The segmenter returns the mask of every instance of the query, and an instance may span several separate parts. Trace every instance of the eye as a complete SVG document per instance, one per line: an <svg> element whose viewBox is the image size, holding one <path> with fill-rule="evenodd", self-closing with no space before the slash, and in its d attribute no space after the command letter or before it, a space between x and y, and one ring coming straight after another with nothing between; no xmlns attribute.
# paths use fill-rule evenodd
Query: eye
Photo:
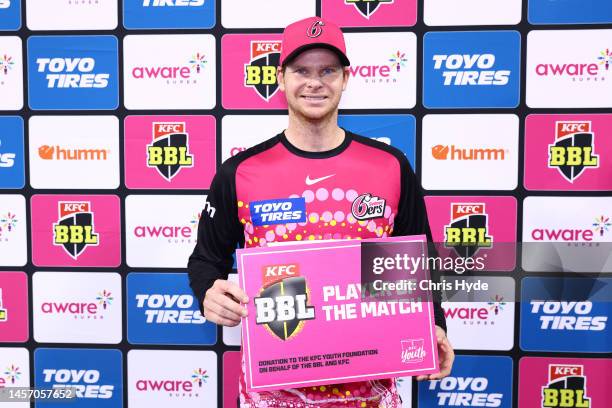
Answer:
<svg viewBox="0 0 612 408"><path fill-rule="evenodd" d="M336 72L336 69L332 67L328 67L323 69L323 73L324 75L328 75L332 74Z"/></svg>
<svg viewBox="0 0 612 408"><path fill-rule="evenodd" d="M301 75L305 75L307 72L308 71L304 68L295 68L293 72Z"/></svg>

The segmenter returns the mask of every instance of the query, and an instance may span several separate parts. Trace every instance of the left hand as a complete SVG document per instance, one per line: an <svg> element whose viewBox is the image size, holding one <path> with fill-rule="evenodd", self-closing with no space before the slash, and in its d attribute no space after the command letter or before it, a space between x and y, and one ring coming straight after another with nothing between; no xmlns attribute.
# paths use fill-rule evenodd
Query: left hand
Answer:
<svg viewBox="0 0 612 408"><path fill-rule="evenodd" d="M416 381L431 380L438 380L448 376L451 372L452 367L455 356L454 351L448 339L444 330L440 327L436 325L436 333L440 371L441 372L427 375L421 375L416 377Z"/></svg>

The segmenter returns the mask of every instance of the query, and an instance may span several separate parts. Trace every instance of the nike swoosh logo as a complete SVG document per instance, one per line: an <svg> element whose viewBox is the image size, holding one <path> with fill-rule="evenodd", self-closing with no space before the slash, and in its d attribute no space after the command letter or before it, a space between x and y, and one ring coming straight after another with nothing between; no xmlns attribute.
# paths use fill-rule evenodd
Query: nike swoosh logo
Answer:
<svg viewBox="0 0 612 408"><path fill-rule="evenodd" d="M330 175L314 179L311 179L308 174L305 181L305 182L307 186L310 186L315 184L319 182L334 176L336 174L331 174L333 175Z"/></svg>

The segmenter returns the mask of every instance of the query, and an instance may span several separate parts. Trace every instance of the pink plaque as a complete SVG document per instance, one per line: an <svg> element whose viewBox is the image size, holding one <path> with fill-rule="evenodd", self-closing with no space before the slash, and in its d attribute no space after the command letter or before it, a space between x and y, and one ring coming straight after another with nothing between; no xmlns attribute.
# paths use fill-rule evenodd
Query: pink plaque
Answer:
<svg viewBox="0 0 612 408"><path fill-rule="evenodd" d="M248 315L243 321L242 330L247 390L258 391L291 388L434 373L439 371L431 294L429 290L412 290L410 283L429 279L428 271L415 265L427 255L424 235L370 240L327 241L318 243L286 245L261 248L239 249L237 253L239 281L249 296ZM383 282L392 282L398 286L382 291Z"/></svg>

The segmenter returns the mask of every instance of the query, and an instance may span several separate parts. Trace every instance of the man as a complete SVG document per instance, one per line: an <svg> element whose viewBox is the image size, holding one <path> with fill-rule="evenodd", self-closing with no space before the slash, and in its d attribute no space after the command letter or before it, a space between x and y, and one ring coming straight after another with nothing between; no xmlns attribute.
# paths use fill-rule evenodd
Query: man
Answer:
<svg viewBox="0 0 612 408"><path fill-rule="evenodd" d="M246 314L245 305L249 300L245 292L226 280L233 263L232 256L237 244L245 247L264 246L272 242L330 239L363 238L425 234L431 239L425 208L417 180L405 156L398 150L376 141L350 133L339 127L337 121L340 97L347 85L349 73L344 39L339 27L314 16L289 25L283 34L280 64L277 74L279 89L286 95L290 122L284 132L227 160L220 168L213 180L208 198L209 206L203 211L198 230L198 241L188 264L191 287L200 301L202 313L208 320L221 325L236 326ZM248 393L244 386L244 363L240 381L240 407L333 407L401 407L394 380L367 381L321 387L308 387L270 392ZM439 379L449 374L455 354L445 335L445 322L440 305L436 303L435 314L441 372L416 379ZM257 216L263 203L272 201L306 210L287 213L289 220L265 224ZM355 202L365 203L373 196L384 198L385 204L384 215L364 220L355 216Z"/></svg>

